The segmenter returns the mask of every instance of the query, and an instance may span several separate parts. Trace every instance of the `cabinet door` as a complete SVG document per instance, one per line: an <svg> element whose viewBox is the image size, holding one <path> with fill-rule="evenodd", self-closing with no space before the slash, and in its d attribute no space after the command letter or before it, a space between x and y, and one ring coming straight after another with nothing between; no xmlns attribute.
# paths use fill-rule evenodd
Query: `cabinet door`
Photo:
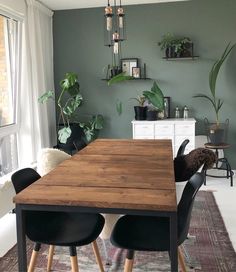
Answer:
<svg viewBox="0 0 236 272"><path fill-rule="evenodd" d="M174 135L174 124L156 124L155 127L155 139L158 136L168 136L173 137Z"/></svg>
<svg viewBox="0 0 236 272"><path fill-rule="evenodd" d="M133 138L136 139L154 139L154 125L152 124L133 124Z"/></svg>
<svg viewBox="0 0 236 272"><path fill-rule="evenodd" d="M175 135L182 136L188 136L186 135L194 136L195 134L195 125L191 123L192 124L176 124L175 127Z"/></svg>

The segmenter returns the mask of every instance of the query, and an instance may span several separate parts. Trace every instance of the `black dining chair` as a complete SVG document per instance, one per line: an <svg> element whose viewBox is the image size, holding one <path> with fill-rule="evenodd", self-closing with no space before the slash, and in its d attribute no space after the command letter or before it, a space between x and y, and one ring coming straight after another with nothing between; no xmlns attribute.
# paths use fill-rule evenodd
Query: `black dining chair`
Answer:
<svg viewBox="0 0 236 272"><path fill-rule="evenodd" d="M72 212L32 211L27 211L25 215L25 221L26 234L29 239L35 243L35 244L27 272L33 272L34 270L38 253L42 244L57 246L64 246L69 247L72 268L72 272L78 272L78 265L76 247L86 245L92 243L93 248L100 271L104 272L103 266L96 241L96 240L103 228L105 220L102 215L96 214ZM25 168L14 173L11 178L16 193L18 193L40 178L40 176L33 168Z"/></svg>
<svg viewBox="0 0 236 272"><path fill-rule="evenodd" d="M176 157L183 155L184 155L185 149L188 143L190 142L189 139L185 139L180 146L177 153Z"/></svg>
<svg viewBox="0 0 236 272"><path fill-rule="evenodd" d="M170 251L170 240L169 219L165 217L145 216L125 215L118 220L112 232L111 238L111 242L114 246L128 250L125 263L125 272L131 272L133 267L134 257L134 251ZM189 228L192 209L195 197L204 180L203 173L197 173L189 179L186 185L177 209L178 227L178 247L186 240ZM179 262L183 271L186 271L183 257L180 250L178 248L178 254Z"/></svg>

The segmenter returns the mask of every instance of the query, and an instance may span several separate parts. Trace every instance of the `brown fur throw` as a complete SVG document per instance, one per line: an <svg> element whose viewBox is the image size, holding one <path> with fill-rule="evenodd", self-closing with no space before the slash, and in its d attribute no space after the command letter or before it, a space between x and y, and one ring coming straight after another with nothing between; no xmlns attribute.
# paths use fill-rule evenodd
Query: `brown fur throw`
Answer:
<svg viewBox="0 0 236 272"><path fill-rule="evenodd" d="M199 169L203 164L205 170L206 169L212 168L213 164L216 162L217 158L214 152L211 150L204 148L198 148L193 150L188 154L179 156L174 159L175 180L177 182L189 180Z"/></svg>

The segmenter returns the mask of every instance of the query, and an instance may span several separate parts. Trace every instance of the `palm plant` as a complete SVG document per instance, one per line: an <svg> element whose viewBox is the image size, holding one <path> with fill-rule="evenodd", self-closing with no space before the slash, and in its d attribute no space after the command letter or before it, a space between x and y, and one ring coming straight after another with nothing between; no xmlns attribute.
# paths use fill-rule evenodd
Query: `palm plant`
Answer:
<svg viewBox="0 0 236 272"><path fill-rule="evenodd" d="M198 94L193 97L203 98L207 99L212 105L216 116L216 123L218 127L220 123L219 118L219 112L222 107L224 101L221 99L216 97L216 83L219 72L222 65L236 44L233 44L231 47L230 42L226 47L222 55L213 65L209 74L209 79L210 95L202 94Z"/></svg>

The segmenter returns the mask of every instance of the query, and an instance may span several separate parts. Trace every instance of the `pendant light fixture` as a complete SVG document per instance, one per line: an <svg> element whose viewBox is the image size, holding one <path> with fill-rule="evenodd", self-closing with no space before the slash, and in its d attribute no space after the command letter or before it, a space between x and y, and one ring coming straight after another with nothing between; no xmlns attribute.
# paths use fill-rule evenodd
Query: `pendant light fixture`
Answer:
<svg viewBox="0 0 236 272"><path fill-rule="evenodd" d="M124 8L122 7L121 0L120 1L119 6L116 5L116 0L113 1L113 8L111 5L109 0L108 1L106 8L105 6L104 23L104 44L112 49L112 64L113 68L115 66L119 67L120 65L121 53L121 42L125 40L126 40L126 32L125 17Z"/></svg>

